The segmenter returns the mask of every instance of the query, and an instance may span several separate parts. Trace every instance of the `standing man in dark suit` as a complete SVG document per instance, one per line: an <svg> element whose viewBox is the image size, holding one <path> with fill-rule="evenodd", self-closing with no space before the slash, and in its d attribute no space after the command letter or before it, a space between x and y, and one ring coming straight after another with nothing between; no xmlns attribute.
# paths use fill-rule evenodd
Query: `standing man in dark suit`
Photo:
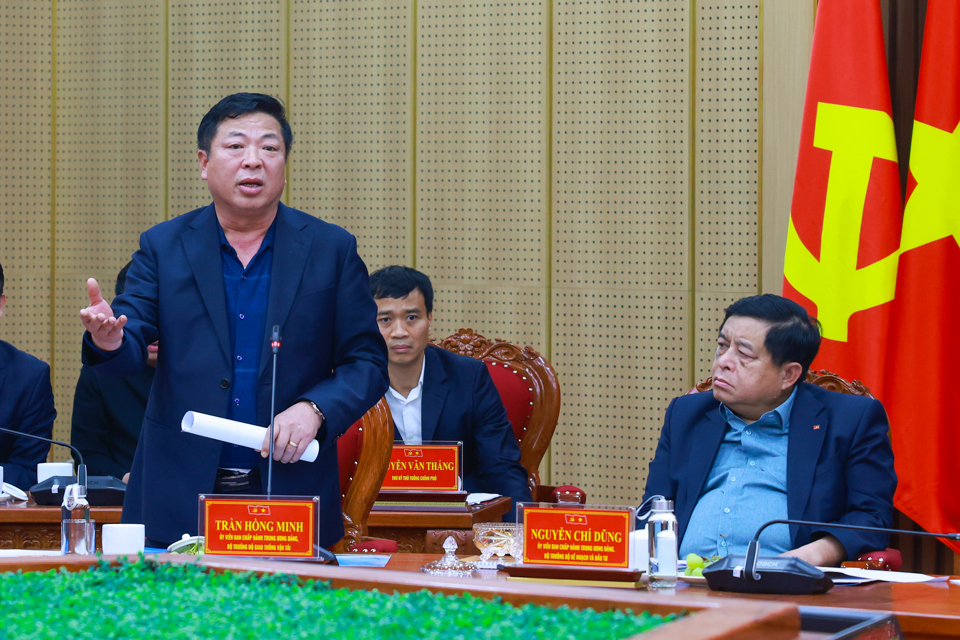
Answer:
<svg viewBox="0 0 960 640"><path fill-rule="evenodd" d="M476 359L458 355L428 344L433 314L433 291L429 278L421 272L402 266L389 266L374 272L370 278L370 289L377 303L377 322L388 349L390 386L385 396L395 423L395 439L406 444L421 444L426 441L461 441L463 445L463 488L470 492L491 492L511 497L515 503L532 500L526 471L520 463L520 450L499 394L485 365ZM511 510L503 519L512 521L516 516Z"/></svg>
<svg viewBox="0 0 960 640"><path fill-rule="evenodd" d="M820 346L819 326L797 302L769 294L741 299L727 308L712 369L713 391L681 396L671 401L647 481L645 497L658 494L674 500L679 527L681 557L692 552L703 556L744 554L749 541L763 523L779 518L879 527L891 527L896 479L885 411L877 400L827 391L802 381ZM772 525L759 537L763 551L799 557L816 566L832 566L867 551L886 547L887 534L802 526Z"/></svg>
<svg viewBox="0 0 960 640"><path fill-rule="evenodd" d="M367 271L357 252L356 239L344 230L282 204L285 163L293 138L282 103L267 95L242 93L225 97L205 115L198 129L198 156L202 179L207 181L214 203L155 226L142 235L123 293L108 306L92 278L87 284L91 305L82 311L85 362L104 375L131 375L145 366L149 345L158 340L163 344L126 495L122 521L144 523L151 544L167 544L197 530L198 493L262 493L266 480L267 437L260 453L181 432L180 424L186 411L195 411L267 427L270 421L271 372L270 329L278 324L282 338L276 373L275 461L272 490L276 493L320 496L319 544L329 547L343 536L335 441L384 394L388 384L385 348L375 326L375 306L369 293ZM315 463L298 462L312 439L320 441L320 456Z"/></svg>
<svg viewBox="0 0 960 640"><path fill-rule="evenodd" d="M56 415L51 383L49 365L1 340L0 343L0 427L44 437L51 438L53 425ZM48 443L0 432L0 465L3 469L3 481L26 491L37 481L37 464L46 460L50 447ZM6 303L5 285L3 270L0 264L0 317L2 317Z"/></svg>

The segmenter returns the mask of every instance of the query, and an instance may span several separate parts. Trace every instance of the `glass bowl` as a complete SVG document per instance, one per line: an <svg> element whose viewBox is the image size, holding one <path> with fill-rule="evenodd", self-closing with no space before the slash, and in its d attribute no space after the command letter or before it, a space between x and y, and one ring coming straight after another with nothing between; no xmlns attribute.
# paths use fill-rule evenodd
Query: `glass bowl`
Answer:
<svg viewBox="0 0 960 640"><path fill-rule="evenodd" d="M481 562L488 562L494 554L501 558L513 552L516 547L516 542L518 538L522 541L522 526L514 523L488 522L486 523L478 523L473 525L473 540L475 545L481 552Z"/></svg>

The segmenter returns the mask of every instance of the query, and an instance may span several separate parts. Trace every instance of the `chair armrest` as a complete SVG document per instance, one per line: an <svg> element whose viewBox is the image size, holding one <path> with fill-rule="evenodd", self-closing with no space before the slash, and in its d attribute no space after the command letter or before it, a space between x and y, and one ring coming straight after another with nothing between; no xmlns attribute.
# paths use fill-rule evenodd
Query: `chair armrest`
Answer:
<svg viewBox="0 0 960 640"><path fill-rule="evenodd" d="M357 544L350 548L350 553L397 553L398 549L398 544L396 541L387 539L370 539Z"/></svg>
<svg viewBox="0 0 960 640"><path fill-rule="evenodd" d="M586 494L582 490L575 486L571 485L554 486L550 485L536 485L533 492L533 498L535 502L540 502L558 504L568 503L573 504L586 504Z"/></svg>
<svg viewBox="0 0 960 640"><path fill-rule="evenodd" d="M901 553L896 549L888 548L883 550L873 551L863 554L854 561L845 562L840 566L864 568L866 569L900 571L902 565L902 558Z"/></svg>

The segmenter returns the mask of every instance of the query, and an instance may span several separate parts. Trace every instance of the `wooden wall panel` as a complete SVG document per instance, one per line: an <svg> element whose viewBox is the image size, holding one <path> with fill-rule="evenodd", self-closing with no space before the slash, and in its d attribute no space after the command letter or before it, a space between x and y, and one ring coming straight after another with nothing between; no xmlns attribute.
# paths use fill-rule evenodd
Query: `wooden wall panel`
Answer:
<svg viewBox="0 0 960 640"><path fill-rule="evenodd" d="M163 28L164 3L127 0L60 2L57 15L57 130L55 302L55 356L57 365L54 386L59 412L54 435L61 439L69 439L72 398L80 368L80 343L83 331L78 312L89 303L84 283L88 277L98 278L108 300L112 298L117 273L135 251L139 234L163 218L165 187L163 168L165 137L163 118L165 94L163 67L165 48ZM65 452L52 451L53 458L65 459Z"/></svg>
<svg viewBox="0 0 960 640"><path fill-rule="evenodd" d="M630 3L604 0L587 2L554 2L553 207L553 361L561 378L564 403L552 455L552 481L579 485L593 502L631 504L639 500L667 401L689 381L690 273L689 178L689 41L691 14L688 2Z"/></svg>
<svg viewBox="0 0 960 640"><path fill-rule="evenodd" d="M418 6L416 162L416 266L432 278L436 294L435 336L444 337L460 327L471 327L490 337L499 336L546 351L547 288L548 284L546 114L547 61L546 2L537 1L511 5L484 0L430 0Z"/></svg>
<svg viewBox="0 0 960 640"><path fill-rule="evenodd" d="M312 0L295 0L291 7L291 52L290 57L291 123L296 135L295 150L290 162L287 198L291 205L350 229L358 238L359 252L370 270L391 264L413 265L412 165L413 135L413 9L411 3L394 0L354 0L320 5Z"/></svg>
<svg viewBox="0 0 960 640"><path fill-rule="evenodd" d="M783 264L798 151L814 23L815 0L802 2L767 2L763 4L762 85L762 160L761 215L762 237L762 292L767 293L782 293Z"/></svg>
<svg viewBox="0 0 960 640"><path fill-rule="evenodd" d="M0 323L0 338L52 364L51 314L52 198L51 184L52 62L51 8L49 3L26 3L15 0L3 0L0 4L0 22L17 28L6 28L0 43L0 130L7 156L6 177L0 185L0 263L4 270L7 305Z"/></svg>
<svg viewBox="0 0 960 640"><path fill-rule="evenodd" d="M695 351L694 378L698 380L708 376L715 350L717 333L724 308L736 299L758 293L760 268L759 207L759 94L760 26L758 2L723 2L698 0L696 10L696 91L695 144L696 184L694 192L695 222Z"/></svg>

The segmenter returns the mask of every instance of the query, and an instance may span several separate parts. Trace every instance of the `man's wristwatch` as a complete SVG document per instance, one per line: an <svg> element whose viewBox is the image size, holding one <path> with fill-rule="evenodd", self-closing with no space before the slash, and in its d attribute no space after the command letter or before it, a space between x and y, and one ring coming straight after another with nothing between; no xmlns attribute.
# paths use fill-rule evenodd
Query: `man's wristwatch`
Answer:
<svg viewBox="0 0 960 640"><path fill-rule="evenodd" d="M325 417L323 413L317 405L317 404L310 400L306 399L304 400L311 406L313 410L320 419L321 423L320 422L320 427L322 427L325 421Z"/></svg>

